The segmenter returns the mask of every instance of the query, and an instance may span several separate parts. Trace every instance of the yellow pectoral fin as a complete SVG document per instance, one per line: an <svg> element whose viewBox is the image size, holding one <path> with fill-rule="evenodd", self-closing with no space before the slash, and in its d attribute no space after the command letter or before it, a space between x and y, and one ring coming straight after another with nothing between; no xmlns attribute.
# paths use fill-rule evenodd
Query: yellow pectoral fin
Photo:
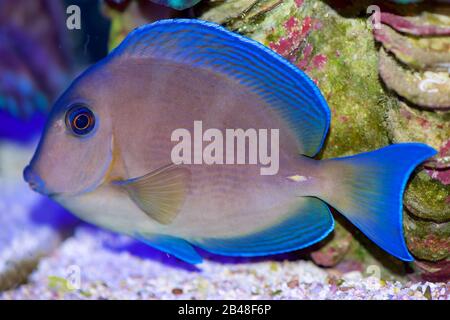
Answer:
<svg viewBox="0 0 450 320"><path fill-rule="evenodd" d="M162 224L166 225L171 223L177 216L185 200L191 176L190 170L186 168L171 164L160 168L144 176L128 180L115 182L115 184L121 186L128 192L130 196L140 209L144 211L148 216Z"/></svg>

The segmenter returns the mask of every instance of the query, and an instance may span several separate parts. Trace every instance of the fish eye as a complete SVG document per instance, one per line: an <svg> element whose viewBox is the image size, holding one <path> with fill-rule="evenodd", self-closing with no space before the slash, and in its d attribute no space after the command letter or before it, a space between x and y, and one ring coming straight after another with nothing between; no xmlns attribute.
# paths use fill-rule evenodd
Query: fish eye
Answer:
<svg viewBox="0 0 450 320"><path fill-rule="evenodd" d="M77 105L72 106L66 114L66 126L76 135L82 136L87 134L92 131L95 125L95 117L93 113L89 108L84 105L77 104Z"/></svg>

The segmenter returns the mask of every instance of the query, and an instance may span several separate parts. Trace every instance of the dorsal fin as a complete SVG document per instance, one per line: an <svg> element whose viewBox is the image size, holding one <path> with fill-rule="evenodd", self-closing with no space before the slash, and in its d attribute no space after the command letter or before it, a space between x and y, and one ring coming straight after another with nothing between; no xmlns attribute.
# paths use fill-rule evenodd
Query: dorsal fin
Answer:
<svg viewBox="0 0 450 320"><path fill-rule="evenodd" d="M241 83L257 94L285 119L298 138L301 146L298 152L308 156L314 156L320 151L328 130L330 119L330 111L319 89L308 76L276 53L255 41L231 32L216 24L200 20L186 19L162 20L136 29L127 36L120 46L115 49L111 55L111 59L144 58L158 59L205 69L221 74Z"/></svg>

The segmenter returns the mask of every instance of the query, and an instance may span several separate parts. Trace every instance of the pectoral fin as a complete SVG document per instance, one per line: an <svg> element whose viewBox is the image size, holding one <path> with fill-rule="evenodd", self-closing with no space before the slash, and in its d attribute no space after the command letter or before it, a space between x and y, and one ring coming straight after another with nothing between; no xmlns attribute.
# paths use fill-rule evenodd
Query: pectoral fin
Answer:
<svg viewBox="0 0 450 320"><path fill-rule="evenodd" d="M162 224L170 224L175 218L179 212L184 201L190 180L190 171L186 168L170 164L141 177L122 181L118 181L114 184L121 186L128 192L130 196L140 209L145 212L148 216Z"/></svg>

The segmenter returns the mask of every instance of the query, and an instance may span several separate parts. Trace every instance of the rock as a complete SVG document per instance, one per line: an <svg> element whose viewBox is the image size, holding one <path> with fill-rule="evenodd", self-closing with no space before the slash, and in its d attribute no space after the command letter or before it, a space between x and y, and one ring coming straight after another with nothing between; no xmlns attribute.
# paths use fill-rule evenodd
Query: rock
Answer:
<svg viewBox="0 0 450 320"><path fill-rule="evenodd" d="M411 15L410 8L408 8L409 16L404 16L398 15L388 12L381 12L380 17L380 21L385 24L389 25L398 31L409 34L419 36L450 36L450 18L449 20L450 13L449 9L445 7L440 7L434 12L424 11L418 12L414 15Z"/></svg>
<svg viewBox="0 0 450 320"><path fill-rule="evenodd" d="M260 1L256 0L232 0L228 1L223 1L215 6L213 1L211 2L212 6L205 10L200 19L211 21L221 24L227 24L230 29L237 29L241 27L247 28L251 22L260 17L266 12L270 11L283 2L279 0Z"/></svg>
<svg viewBox="0 0 450 320"><path fill-rule="evenodd" d="M438 150L447 144L449 139L450 125L450 113L439 113L428 110L423 110L409 106L404 100L397 103L392 103L387 110L386 126L391 140L396 143L412 141L426 143ZM433 163L438 166L437 160L443 168L445 155L434 158ZM431 162L427 165L431 166Z"/></svg>
<svg viewBox="0 0 450 320"><path fill-rule="evenodd" d="M288 287L292 289L293 289L299 286L299 280L297 279L292 279L294 280L290 280L287 284Z"/></svg>
<svg viewBox="0 0 450 320"><path fill-rule="evenodd" d="M448 284L448 280L450 277L450 259L446 259L441 261L435 262L430 262L421 260L417 260L413 263L423 279L427 281L439 282L443 282Z"/></svg>
<svg viewBox="0 0 450 320"><path fill-rule="evenodd" d="M412 253L419 259L415 265L425 279L441 280L449 277L448 258L450 254L449 232L450 226L450 115L448 111L450 104L450 81L448 75L448 68L450 64L450 12L448 7L439 5L432 7L422 4L414 7L413 12L399 9L397 14L381 12L381 22L390 25L393 29L383 25L381 29L374 30L375 39L381 42L380 57L380 74L385 84L401 97L387 109L386 126L393 142L408 142L417 141L427 143L439 151L438 155L425 162L422 167L418 168L409 183L404 196L404 203L406 210L404 216L404 225L407 244ZM387 54L384 49L390 51L392 55Z"/></svg>
<svg viewBox="0 0 450 320"><path fill-rule="evenodd" d="M109 45L109 50L113 49L120 44L127 34L137 27L143 24L152 22L161 19L175 18L180 14L176 10L147 1L135 1L130 0L122 3L118 6L108 1L103 4L103 12L107 17L111 19L111 27Z"/></svg>
<svg viewBox="0 0 450 320"><path fill-rule="evenodd" d="M179 288L176 288L172 289L172 294L176 295L180 295L183 294L183 290Z"/></svg>
<svg viewBox="0 0 450 320"><path fill-rule="evenodd" d="M423 170L421 170L413 177L405 193L404 199L404 203L409 212L420 218L427 219L438 222L450 221L450 208L448 200L450 196L450 185L444 185L431 177Z"/></svg>
<svg viewBox="0 0 450 320"><path fill-rule="evenodd" d="M379 64L380 75L387 87L393 90L400 96L417 105L425 108L441 110L446 110L450 109L450 79L447 72L434 72L430 71L420 72L415 72L404 68L396 63L395 59L387 54L384 49L380 49Z"/></svg>
<svg viewBox="0 0 450 320"><path fill-rule="evenodd" d="M411 67L420 70L447 71L450 66L450 38L448 37L416 38L405 36L398 33L391 28L382 24L380 29L374 29L374 35L376 40L382 43L384 48L394 54L398 60Z"/></svg>
<svg viewBox="0 0 450 320"><path fill-rule="evenodd" d="M404 215L404 225L408 248L412 252L414 256L422 260L433 261L439 261L450 257L449 249L450 247L450 222L437 223L427 220L422 220L409 213L405 212Z"/></svg>
<svg viewBox="0 0 450 320"><path fill-rule="evenodd" d="M347 253L349 252L352 241L352 234L346 230L339 224L337 224L330 239L319 249L311 253L311 257L313 261L317 264L321 266L328 267L333 267L343 260Z"/></svg>

